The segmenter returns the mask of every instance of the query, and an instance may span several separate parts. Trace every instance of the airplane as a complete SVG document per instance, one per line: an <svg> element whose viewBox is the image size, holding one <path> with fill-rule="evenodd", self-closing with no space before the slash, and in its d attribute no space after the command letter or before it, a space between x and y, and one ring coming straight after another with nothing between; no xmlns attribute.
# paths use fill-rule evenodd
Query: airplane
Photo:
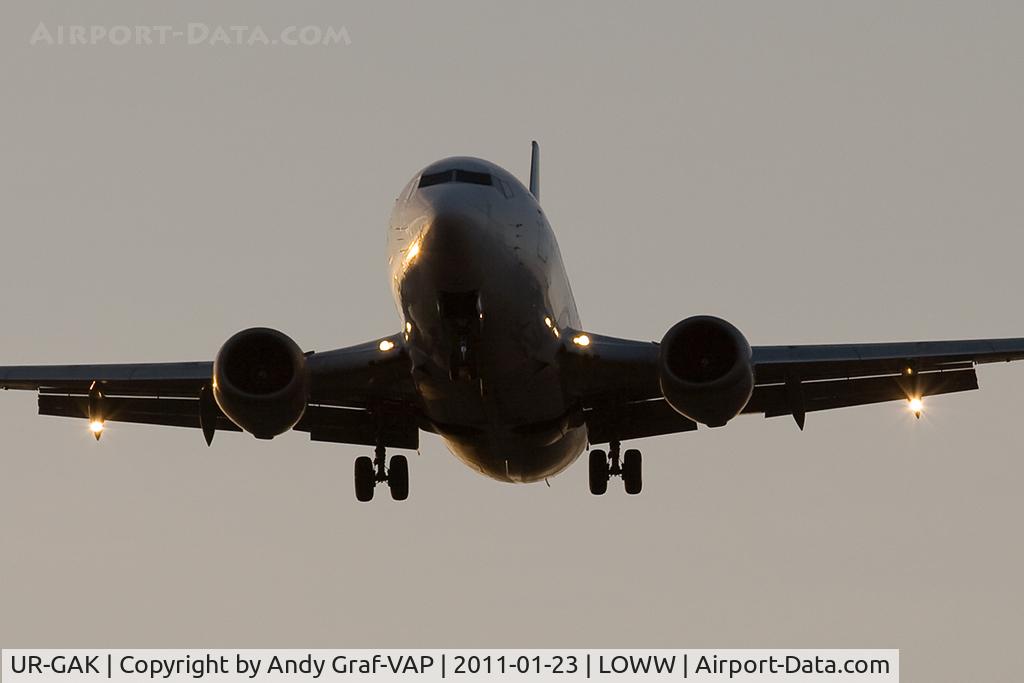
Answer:
<svg viewBox="0 0 1024 683"><path fill-rule="evenodd" d="M978 389L975 364L1024 359L1024 338L864 344L752 346L734 325L716 316L694 315L674 324L659 341L637 341L600 335L582 326L553 230L540 204L539 146L533 141L528 188L502 167L475 157L450 157L425 166L402 190L391 215L386 239L391 288L402 322L398 332L357 345L324 352L305 352L286 334L270 328L249 328L229 337L211 362L0 367L1 388L37 391L39 414L85 419L98 441L109 421L199 428L209 446L217 431L245 432L266 440L291 430L307 432L312 440L370 447L375 455L355 458L354 487L357 501L371 501L377 485L386 485L395 501L409 497L409 470L406 455L387 456L387 449L418 450L420 431L438 434L456 457L482 474L502 482L539 482L566 470L589 446L608 446L589 450L589 489L595 495L605 494L610 477L620 477L628 495L642 491L642 452L621 445L640 438L723 426L738 415L791 416L802 431L808 412L900 400L919 418L926 396Z"/></svg>

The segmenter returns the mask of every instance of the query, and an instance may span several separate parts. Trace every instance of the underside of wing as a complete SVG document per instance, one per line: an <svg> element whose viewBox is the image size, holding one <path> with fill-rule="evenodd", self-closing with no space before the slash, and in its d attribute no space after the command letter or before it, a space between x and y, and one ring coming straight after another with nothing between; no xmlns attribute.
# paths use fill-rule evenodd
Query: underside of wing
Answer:
<svg viewBox="0 0 1024 683"><path fill-rule="evenodd" d="M972 367L954 370L936 371L907 374L843 379L756 385L752 396L743 413L760 413L767 417L793 415L802 428L804 413L899 400L919 400L929 396L973 390L978 388L977 374Z"/></svg>
<svg viewBox="0 0 1024 683"><path fill-rule="evenodd" d="M803 429L806 413L897 400L911 400L915 412L920 412L920 401L923 397L978 389L975 364L1024 360L1024 338L1001 339L894 343L748 347L750 355L736 357L735 362L745 364L748 381L752 374L753 386L745 403L735 404L744 413L758 413L768 417L791 415ZM670 406L663 395L662 377L672 365L662 355L675 353L700 368L717 366L713 348L692 352L683 345L666 350L665 343L643 342L586 334L587 345L566 345L563 361L568 391L580 401L592 444L694 430L698 423ZM713 384L705 393L697 382L687 386L706 401L715 401Z"/></svg>
<svg viewBox="0 0 1024 683"><path fill-rule="evenodd" d="M310 440L371 446L382 445L395 448L414 449L418 448L418 423L415 415L407 411L384 408L352 409L312 405L307 407L302 417L293 429L297 431L310 433ZM103 421L204 429L208 423L204 421L199 399L104 396L102 409ZM40 393L38 401L39 414L92 420L90 398L86 395L51 394L44 391ZM213 431L244 431L218 410L208 418L213 420Z"/></svg>
<svg viewBox="0 0 1024 683"><path fill-rule="evenodd" d="M567 393L579 401L590 443L597 444L695 430L698 426L695 422L673 410L662 397L658 379L657 363L659 355L659 345L653 342L642 342L600 335L570 332L566 336L570 340L559 360Z"/></svg>
<svg viewBox="0 0 1024 683"><path fill-rule="evenodd" d="M323 353L302 353L296 348L291 357L283 357L305 380L284 382L276 378L281 368L258 368L255 364L276 356L266 351L267 340L287 337L261 328L242 333L262 334L263 353L252 355L253 367L231 359L222 361L241 387L255 389L276 381L288 386L302 387L294 418L286 422L287 428L308 432L312 440L406 448L417 448L419 415L406 353L398 336ZM106 422L124 422L203 429L208 444L216 431L242 431L247 422L232 412L229 416L221 399L215 399L215 363L208 362L0 367L0 389L37 391L39 414L90 420L98 437ZM251 415L258 417L273 409L273 405L260 405L244 395L237 405L255 406ZM240 345L232 338L225 346ZM276 385L269 388L280 395Z"/></svg>
<svg viewBox="0 0 1024 683"><path fill-rule="evenodd" d="M975 367L979 363L1006 362L1024 359L1024 338L888 343L753 347L752 356L756 386L744 413L761 413L768 417L792 415L802 429L806 412L900 400L915 401L915 412L920 413L920 400L928 396L973 390L979 387Z"/></svg>

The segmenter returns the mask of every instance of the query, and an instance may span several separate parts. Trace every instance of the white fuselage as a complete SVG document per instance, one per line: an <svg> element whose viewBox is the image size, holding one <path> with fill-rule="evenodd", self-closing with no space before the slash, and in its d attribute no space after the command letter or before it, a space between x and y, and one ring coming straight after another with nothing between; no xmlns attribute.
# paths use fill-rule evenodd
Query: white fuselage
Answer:
<svg viewBox="0 0 1024 683"><path fill-rule="evenodd" d="M580 329L580 322L554 234L536 199L514 176L494 164L475 158L455 157L434 163L415 176L399 198L388 229L388 256L393 293L403 321L414 378L425 418L464 462L491 477L506 481L535 481L560 472L575 460L586 446L586 430L573 415L579 413L563 392L559 369L559 353L565 341L563 331ZM473 173L478 183L450 180L419 188L420 178L455 170Z"/></svg>

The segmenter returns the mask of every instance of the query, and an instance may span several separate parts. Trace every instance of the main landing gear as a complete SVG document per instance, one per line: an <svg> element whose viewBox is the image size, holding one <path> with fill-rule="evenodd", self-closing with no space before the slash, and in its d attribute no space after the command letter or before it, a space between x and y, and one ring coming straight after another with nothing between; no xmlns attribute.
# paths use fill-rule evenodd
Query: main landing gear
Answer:
<svg viewBox="0 0 1024 683"><path fill-rule="evenodd" d="M633 449L626 449L620 460L620 445L619 441L612 441L608 452L597 449L591 451L589 455L589 484L591 493L595 495L603 495L607 489L608 482L611 476L622 476L626 493L632 495L639 494L642 489L642 456L639 450Z"/></svg>
<svg viewBox="0 0 1024 683"><path fill-rule="evenodd" d="M386 454L383 446L376 446L374 459L367 456L358 457L355 462L354 473L355 493L358 501L365 502L372 500L376 483L386 483L390 489L391 495L394 500L404 500L408 497L409 487L409 474L407 457L403 455L392 456L390 460L390 467L385 468Z"/></svg>

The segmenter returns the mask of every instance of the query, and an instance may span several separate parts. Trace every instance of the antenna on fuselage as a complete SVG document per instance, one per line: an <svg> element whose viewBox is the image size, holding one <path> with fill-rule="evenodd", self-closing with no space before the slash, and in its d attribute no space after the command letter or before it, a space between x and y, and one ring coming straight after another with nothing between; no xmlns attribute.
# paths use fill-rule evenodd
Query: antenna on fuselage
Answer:
<svg viewBox="0 0 1024 683"><path fill-rule="evenodd" d="M540 160L540 149L537 141L532 141L532 147L529 188L534 197L539 200L540 172L539 168Z"/></svg>

